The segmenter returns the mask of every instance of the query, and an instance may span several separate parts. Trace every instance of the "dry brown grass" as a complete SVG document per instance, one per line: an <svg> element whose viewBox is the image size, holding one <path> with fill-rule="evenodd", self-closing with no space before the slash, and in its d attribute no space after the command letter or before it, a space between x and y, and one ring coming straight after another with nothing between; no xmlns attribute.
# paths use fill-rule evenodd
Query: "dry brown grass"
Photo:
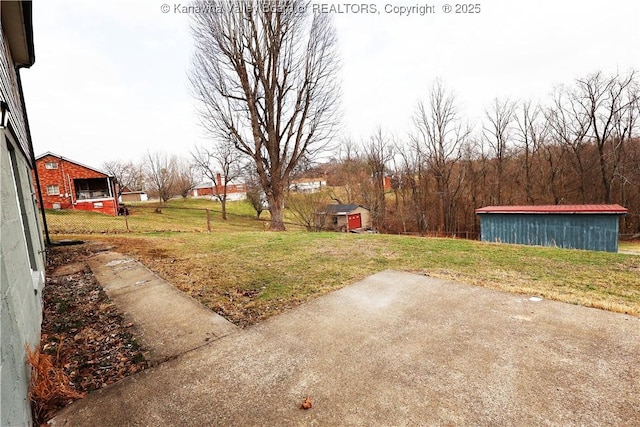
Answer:
<svg viewBox="0 0 640 427"><path fill-rule="evenodd" d="M31 376L29 388L29 398L32 403L32 409L34 422L39 425L49 418L57 409L65 406L74 400L84 397L84 393L77 392L72 386L68 377L60 366L60 351L62 347L62 342L60 342L55 358L49 354L43 353L39 345L33 350L26 344L27 360L31 367Z"/></svg>
<svg viewBox="0 0 640 427"><path fill-rule="evenodd" d="M504 291L538 296L549 299L636 315L640 315L640 256L525 246L491 244L464 240L381 235L358 235L343 233L317 233L297 232L275 233L250 231L246 232L190 233L167 233L143 236L102 237L120 251L134 256L154 271L213 310L240 326L250 325L384 269L392 269L422 274Z"/></svg>

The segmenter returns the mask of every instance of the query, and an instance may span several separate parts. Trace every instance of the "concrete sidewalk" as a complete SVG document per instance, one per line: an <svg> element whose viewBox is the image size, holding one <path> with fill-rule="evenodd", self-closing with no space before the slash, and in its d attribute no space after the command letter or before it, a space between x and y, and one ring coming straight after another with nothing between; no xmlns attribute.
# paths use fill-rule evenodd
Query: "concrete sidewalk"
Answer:
<svg viewBox="0 0 640 427"><path fill-rule="evenodd" d="M640 425L640 318L494 291L410 274L385 271L250 328L229 335L92 394L66 408L51 423L56 426L281 425ZM306 396L310 396L314 406L309 410L298 409Z"/></svg>
<svg viewBox="0 0 640 427"><path fill-rule="evenodd" d="M232 323L203 306L194 299L177 289L172 285L132 258L113 252L104 252L87 259L89 266L109 297L116 305L127 321L133 323L136 339L144 346L146 359L155 364L185 353L238 330Z"/></svg>

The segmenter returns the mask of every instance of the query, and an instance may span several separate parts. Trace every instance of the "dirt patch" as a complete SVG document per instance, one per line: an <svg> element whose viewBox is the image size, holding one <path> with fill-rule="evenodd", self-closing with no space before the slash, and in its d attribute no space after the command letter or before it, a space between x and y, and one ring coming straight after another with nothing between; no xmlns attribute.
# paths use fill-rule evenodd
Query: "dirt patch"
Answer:
<svg viewBox="0 0 640 427"><path fill-rule="evenodd" d="M54 277L64 276L76 274L82 272L86 267L84 263L78 262L66 265L62 265L52 270L49 274L49 276Z"/></svg>
<svg viewBox="0 0 640 427"><path fill-rule="evenodd" d="M47 279L43 294L43 303L44 307L41 342L42 352L53 356L56 368L61 368L69 379L72 387L80 393L89 392L106 386L147 367L142 351L131 332L132 324L126 324L115 306L111 302L100 285L96 281L85 261L89 256L104 249L101 245L93 243L79 245L55 247L48 250L47 257ZM59 407L49 407L37 422L42 422L54 416Z"/></svg>

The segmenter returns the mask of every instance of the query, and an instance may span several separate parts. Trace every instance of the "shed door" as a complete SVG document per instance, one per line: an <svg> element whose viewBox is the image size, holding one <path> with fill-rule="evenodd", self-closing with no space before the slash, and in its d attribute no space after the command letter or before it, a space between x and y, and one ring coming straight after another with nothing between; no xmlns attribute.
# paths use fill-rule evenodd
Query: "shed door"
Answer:
<svg viewBox="0 0 640 427"><path fill-rule="evenodd" d="M349 230L359 228L361 227L361 216L360 212L355 214L349 214L347 217L348 224L348 228Z"/></svg>

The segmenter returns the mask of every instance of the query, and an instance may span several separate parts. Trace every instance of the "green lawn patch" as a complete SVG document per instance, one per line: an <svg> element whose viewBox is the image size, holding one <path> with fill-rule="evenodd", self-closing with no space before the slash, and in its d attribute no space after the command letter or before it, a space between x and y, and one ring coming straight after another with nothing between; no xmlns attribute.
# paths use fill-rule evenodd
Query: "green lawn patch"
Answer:
<svg viewBox="0 0 640 427"><path fill-rule="evenodd" d="M236 231L222 226L220 230L210 233L162 233L143 235L126 235L115 238L103 237L119 250L136 256L153 270L212 309L240 325L248 325L385 269L401 270L501 290L520 293L636 315L640 314L640 257L632 255L486 243L473 241L370 234L312 233L297 231L278 233L259 231Z"/></svg>

